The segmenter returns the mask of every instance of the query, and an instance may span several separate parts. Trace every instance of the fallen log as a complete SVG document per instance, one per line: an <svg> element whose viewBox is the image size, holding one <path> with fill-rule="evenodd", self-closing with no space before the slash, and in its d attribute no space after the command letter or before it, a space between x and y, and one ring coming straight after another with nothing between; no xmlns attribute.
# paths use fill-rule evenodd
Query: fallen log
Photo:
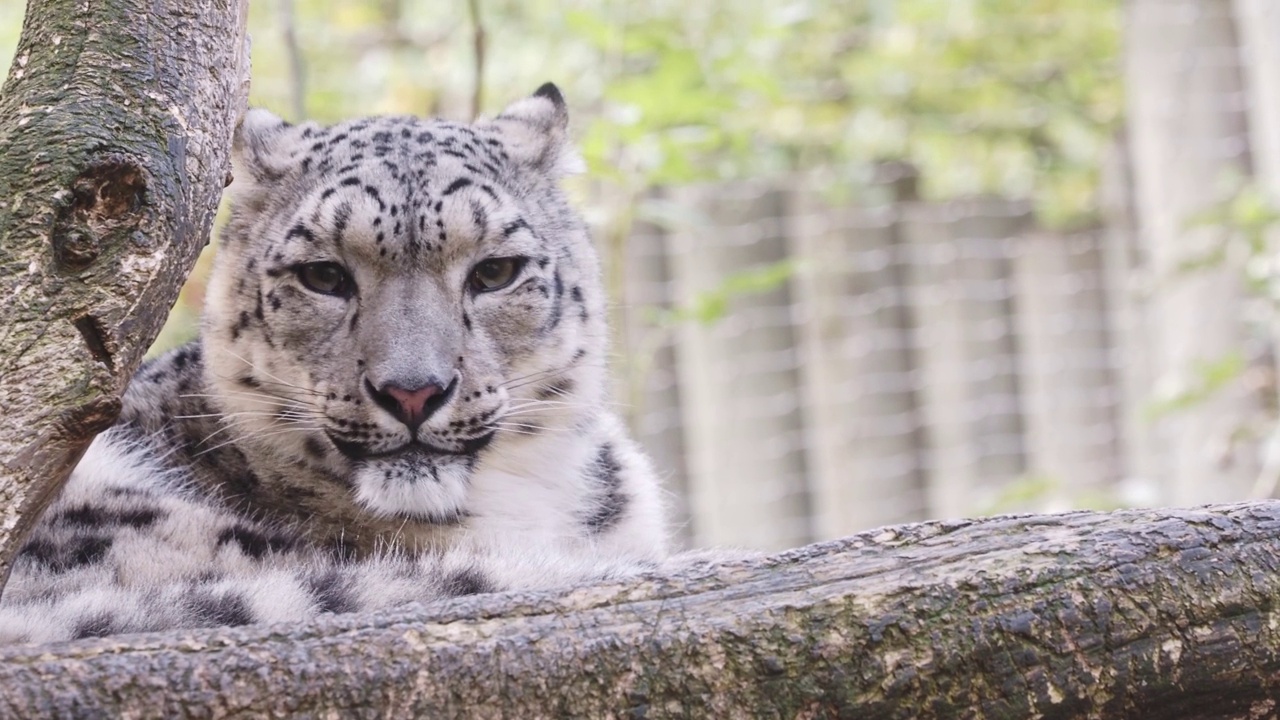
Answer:
<svg viewBox="0 0 1280 720"><path fill-rule="evenodd" d="M328 616L302 624L183 631L0 650L0 713L6 716L251 717L291 716L420 717L1153 718L1256 718L1273 716L1280 678L1280 571L1280 502L1258 502L1190 510L1151 510L940 521L886 528L760 560L689 568L677 574L557 593L484 595L381 613Z"/></svg>

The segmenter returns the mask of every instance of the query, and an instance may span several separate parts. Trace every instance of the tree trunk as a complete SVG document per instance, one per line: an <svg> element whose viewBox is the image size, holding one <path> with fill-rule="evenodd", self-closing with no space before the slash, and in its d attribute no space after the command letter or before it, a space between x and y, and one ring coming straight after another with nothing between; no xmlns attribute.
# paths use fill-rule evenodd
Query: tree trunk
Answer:
<svg viewBox="0 0 1280 720"><path fill-rule="evenodd" d="M12 556L37 517L62 484L95 434L116 420L124 387L156 334L209 233L221 190L228 178L231 131L247 100L246 0L112 0L90 3L73 0L31 0L11 73L0 94L0 282L0 528L0 584L7 576Z"/></svg>
<svg viewBox="0 0 1280 720"><path fill-rule="evenodd" d="M1186 269L1209 256L1224 242L1228 231L1196 222L1196 217L1219 202L1232 179L1250 175L1250 152L1237 35L1231 0L1132 0L1126 4L1125 40L1128 134L1132 156L1136 219L1154 293L1146 305L1152 322L1150 359L1155 397L1145 398L1145 409L1194 394L1208 383L1204 368L1247 352L1244 260L1231 252L1216 266ZM1258 448L1240 422L1259 409L1261 397L1248 384L1239 381L1182 409L1163 413L1154 424L1158 444L1156 475L1167 483L1160 501L1172 504L1197 504L1247 496L1258 475Z"/></svg>
<svg viewBox="0 0 1280 720"><path fill-rule="evenodd" d="M1272 197L1280 203L1280 5L1272 0L1236 0L1234 4L1238 30L1242 37L1242 67L1248 99L1250 149L1256 175L1262 186L1270 191Z"/></svg>
<svg viewBox="0 0 1280 720"><path fill-rule="evenodd" d="M1011 517L903 525L796 550L756 563L745 562L622 586L582 589L557 595L492 594L368 615L327 616L301 624L218 629L118 637L0 651L0 715L8 717L440 717L1125 718L1257 718L1271 715L1280 680L1279 564L1280 503L1264 502L1201 509Z"/></svg>

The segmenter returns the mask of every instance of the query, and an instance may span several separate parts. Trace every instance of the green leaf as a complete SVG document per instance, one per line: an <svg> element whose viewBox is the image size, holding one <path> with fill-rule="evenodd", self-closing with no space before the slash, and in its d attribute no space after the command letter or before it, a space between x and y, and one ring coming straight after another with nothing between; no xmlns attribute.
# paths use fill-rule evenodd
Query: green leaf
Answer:
<svg viewBox="0 0 1280 720"><path fill-rule="evenodd" d="M1243 373L1247 366L1245 358L1239 353L1231 353L1217 360L1197 363L1193 369L1191 381L1188 386L1150 404L1144 412L1145 419L1151 421L1201 404L1234 383Z"/></svg>
<svg viewBox="0 0 1280 720"><path fill-rule="evenodd" d="M732 299L771 291L786 283L797 272L798 263L790 258L779 262L734 273L726 277L715 287L697 294L692 301L683 306L677 307L656 316L658 324L665 326L686 322L694 322L706 326L714 325L728 313Z"/></svg>

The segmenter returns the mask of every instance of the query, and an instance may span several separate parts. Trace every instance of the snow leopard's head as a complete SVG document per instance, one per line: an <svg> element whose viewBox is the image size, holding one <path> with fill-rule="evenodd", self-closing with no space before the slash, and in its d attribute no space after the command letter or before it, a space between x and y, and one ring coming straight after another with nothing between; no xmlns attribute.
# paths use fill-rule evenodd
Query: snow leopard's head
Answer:
<svg viewBox="0 0 1280 720"><path fill-rule="evenodd" d="M559 91L549 83L493 119L468 125L406 117L366 118L329 127L287 124L264 110L249 111L236 137L231 220L224 231L208 293L203 337L208 379L235 435L256 452L319 469L373 514L447 523L465 514L468 477L495 441L525 442L547 429L524 421L530 412L554 406L564 396L590 403L602 384L603 304L597 261L582 222L569 207L558 181L579 162L567 143L567 109Z"/></svg>

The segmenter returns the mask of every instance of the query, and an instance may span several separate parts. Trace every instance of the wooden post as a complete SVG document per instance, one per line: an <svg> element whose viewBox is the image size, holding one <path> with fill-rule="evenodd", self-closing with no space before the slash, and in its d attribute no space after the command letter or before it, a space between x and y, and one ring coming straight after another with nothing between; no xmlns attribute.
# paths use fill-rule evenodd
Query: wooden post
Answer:
<svg viewBox="0 0 1280 720"><path fill-rule="evenodd" d="M691 494L696 543L772 549L801 545L811 537L795 337L792 324L789 282L774 289L735 296L729 300L727 314L710 325L688 320L679 326L679 374L685 411ZM783 193L759 183L683 188L673 196L687 211L702 218L674 232L671 241L672 272L678 304L689 308L721 287L727 278L778 263L789 256L783 221L787 209Z"/></svg>
<svg viewBox="0 0 1280 720"><path fill-rule="evenodd" d="M1026 206L998 201L971 201L946 204L910 203L902 205L902 236L910 254L906 275L919 379L917 386L928 452L926 465L930 516L956 517L987 508L1008 483L1022 476L1024 469L1021 408L1016 372L1016 344L1013 335L1008 245L1030 219Z"/></svg>
<svg viewBox="0 0 1280 720"><path fill-rule="evenodd" d="M1255 179L1273 208L1280 208L1280 4L1270 0L1235 0L1237 24L1241 37L1241 50L1249 116L1250 148L1255 171ZM1280 427L1273 427L1267 442L1263 469L1250 495L1256 497L1273 496L1280 487ZM1280 304L1280 299L1272 295L1271 345L1274 349L1280 343L1280 314L1274 311ZM1273 225L1267 234L1268 250L1274 258L1280 251L1280 225ZM1280 355L1272 373L1280 378Z"/></svg>
<svg viewBox="0 0 1280 720"><path fill-rule="evenodd" d="M1159 500L1158 472L1164 463L1158 454L1162 443L1148 412L1154 389L1154 375L1151 343L1154 330L1150 265L1135 225L1134 189L1127 136L1121 131L1106 155L1101 174L1100 201L1102 214L1103 266L1107 286L1108 330L1113 342L1113 364L1118 391L1117 429L1120 447L1121 481L1120 498L1128 504L1150 504Z"/></svg>
<svg viewBox="0 0 1280 720"><path fill-rule="evenodd" d="M1270 189L1276 199L1280 202L1280 4L1272 0L1235 0L1237 23L1240 34L1249 123L1251 155L1258 178Z"/></svg>
<svg viewBox="0 0 1280 720"><path fill-rule="evenodd" d="M1113 353L1109 331L1100 232L1088 231L1066 234L1037 231L1020 238L1013 256L1020 377L1025 410L1029 474L1053 481L1054 491L1047 499L1069 509L1087 500L1115 499L1110 490L1120 476L1117 418L1119 393L1112 372Z"/></svg>
<svg viewBox="0 0 1280 720"><path fill-rule="evenodd" d="M916 405L901 252L897 236L897 216L893 204L868 208L843 206L826 199L818 186L792 194L793 254L801 264L795 283L801 311L798 318L805 415L815 536L820 539L837 537L878 525L922 519L927 511L921 470L920 421Z"/></svg>
<svg viewBox="0 0 1280 720"><path fill-rule="evenodd" d="M675 328L664 326L658 317L659 312L669 310L674 303L668 230L657 222L646 219L645 209L664 206L667 202L660 191L652 191L642 198L638 214L642 217L633 226L624 248L621 303L629 310L614 316L623 318L623 326L614 329L621 342L617 345L626 354L616 362L619 390L614 396L622 400L633 436L647 452L673 499L669 506L672 528L679 543L688 544L694 536L690 511L681 393L676 366Z"/></svg>
<svg viewBox="0 0 1280 720"><path fill-rule="evenodd" d="M1022 236L1030 229L1032 218L1029 204L998 199L981 199L952 204L952 212L956 213L952 232L958 258L951 268L962 287L960 305L966 335L967 381L970 387L967 407L973 426L972 440L977 448L977 469L982 485L994 487L1006 479L1020 477L1026 470L1022 398L1018 377L1018 345L1014 323L1013 286L1010 259Z"/></svg>

